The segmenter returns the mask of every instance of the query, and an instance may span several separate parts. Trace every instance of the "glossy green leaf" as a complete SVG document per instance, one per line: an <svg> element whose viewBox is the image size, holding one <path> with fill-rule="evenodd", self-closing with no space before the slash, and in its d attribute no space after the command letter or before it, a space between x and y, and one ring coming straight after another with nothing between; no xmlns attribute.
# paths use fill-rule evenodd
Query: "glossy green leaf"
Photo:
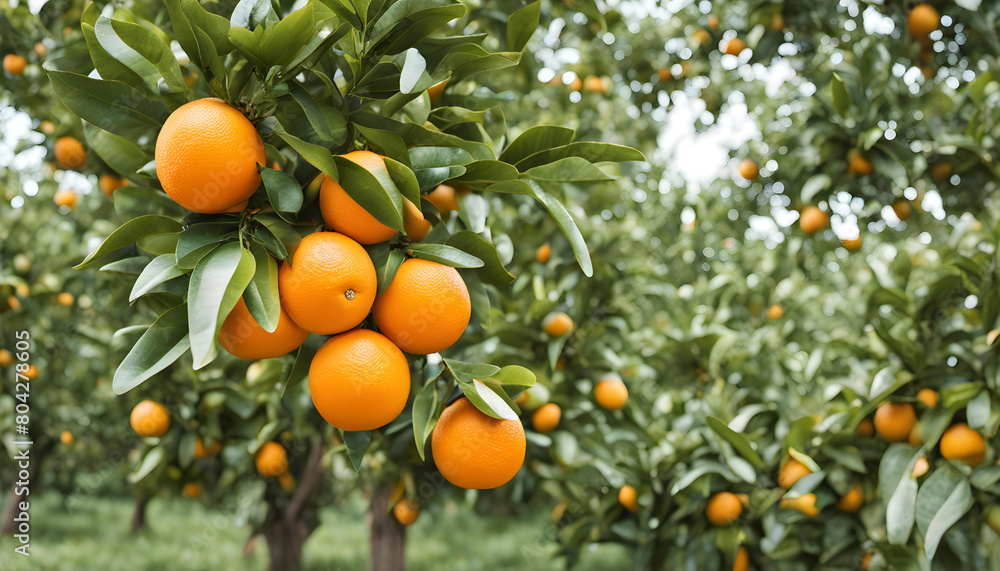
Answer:
<svg viewBox="0 0 1000 571"><path fill-rule="evenodd" d="M200 260L191 275L188 292L188 312L192 354L194 361L194 368L199 370L214 359L216 335L222 321L234 307L253 277L255 270L254 256L237 242L229 242L220 246Z"/></svg>
<svg viewBox="0 0 1000 571"><path fill-rule="evenodd" d="M127 222L110 234L98 248L92 252L79 264L73 268L78 269L89 266L99 258L125 246L129 245L146 236L162 233L179 231L182 225L174 219L159 215L140 216Z"/></svg>
<svg viewBox="0 0 1000 571"><path fill-rule="evenodd" d="M112 384L115 394L124 394L158 373L178 359L190 346L189 340L186 303L168 310L155 321L139 339L116 370Z"/></svg>

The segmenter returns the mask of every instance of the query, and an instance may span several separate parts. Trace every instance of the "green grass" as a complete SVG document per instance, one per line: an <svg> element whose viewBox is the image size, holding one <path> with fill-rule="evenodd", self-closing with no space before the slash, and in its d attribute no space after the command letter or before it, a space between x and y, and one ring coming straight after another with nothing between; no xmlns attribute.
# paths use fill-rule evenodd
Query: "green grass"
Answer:
<svg viewBox="0 0 1000 571"><path fill-rule="evenodd" d="M128 499L90 499L66 511L57 495L45 495L32 501L31 559L12 553L16 543L11 537L0 538L0 570L148 570L176 569L195 570L235 569L248 570L267 569L267 545L260 537L253 554L245 558L241 552L249 530L220 511L205 510L196 502L177 499L152 500L147 511L148 532L132 535L128 531L132 505ZM546 513L527 516L479 516L463 505L456 508L422 513L419 520L408 530L406 562L409 570L464 571L512 569L539 571L564 569L563 559L554 556L553 529ZM322 524L305 545L304 568L311 570L364 570L368 560L368 534L360 501L345 510L324 509L321 514ZM628 553L618 546L602 546L586 555L577 570L619 569L628 567Z"/></svg>

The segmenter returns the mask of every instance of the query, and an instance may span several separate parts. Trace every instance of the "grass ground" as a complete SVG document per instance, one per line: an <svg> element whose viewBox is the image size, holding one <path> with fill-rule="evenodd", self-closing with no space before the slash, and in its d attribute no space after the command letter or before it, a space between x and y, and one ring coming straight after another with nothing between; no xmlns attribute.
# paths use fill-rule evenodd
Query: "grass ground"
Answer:
<svg viewBox="0 0 1000 571"><path fill-rule="evenodd" d="M67 512L57 496L49 495L35 499L31 511L32 527L31 559L12 553L16 545L11 537L0 538L0 571L15 570L170 570L266 569L268 547L261 537L252 556L244 557L241 552L247 537L247 529L220 513L205 509L195 502L178 499L158 499L151 502L146 515L150 530L133 536L127 532L133 506L128 499L91 499ZM550 539L554 530L546 513L529 516L479 516L464 507L450 512L422 513L419 520L408 529L407 564L410 571L562 570L563 560L554 556L555 545ZM364 570L367 565L368 536L361 503L342 511L324 509L321 526L305 544L304 567L309 570L342 571ZM627 566L628 554L618 546L603 546L586 555L577 570L621 569Z"/></svg>

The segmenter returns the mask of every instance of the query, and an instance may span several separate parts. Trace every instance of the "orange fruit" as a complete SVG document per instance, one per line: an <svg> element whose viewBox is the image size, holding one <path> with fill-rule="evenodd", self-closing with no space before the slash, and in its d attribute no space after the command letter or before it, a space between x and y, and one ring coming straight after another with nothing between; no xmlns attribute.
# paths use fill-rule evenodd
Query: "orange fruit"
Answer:
<svg viewBox="0 0 1000 571"><path fill-rule="evenodd" d="M431 230L433 226L430 221L425 219L420 208L408 200L404 198L404 228L407 238L412 242L418 242L424 239Z"/></svg>
<svg viewBox="0 0 1000 571"><path fill-rule="evenodd" d="M862 559L861 566L861 571L868 571L870 563L873 557L873 553L869 551L864 554Z"/></svg>
<svg viewBox="0 0 1000 571"><path fill-rule="evenodd" d="M166 408L160 404L151 400L144 400L137 404L132 411L130 417L130 422L131 426L135 432L144 437L159 437L166 433L170 425L170 415Z"/></svg>
<svg viewBox="0 0 1000 571"><path fill-rule="evenodd" d="M63 168L70 169L78 169L84 166L87 162L87 156L86 151L82 143L73 137L69 136L59 137L55 142L53 149L56 160Z"/></svg>
<svg viewBox="0 0 1000 571"><path fill-rule="evenodd" d="M385 425L394 420L404 409L410 392L410 372L406 357L389 339L371 330L357 329L333 337L320 348L311 362L308 378L310 395L317 410L329 424L346 431L371 430Z"/></svg>
<svg viewBox="0 0 1000 571"><path fill-rule="evenodd" d="M708 26L714 29L718 27L719 23L719 18L713 14L709 14L707 18L707 22Z"/></svg>
<svg viewBox="0 0 1000 571"><path fill-rule="evenodd" d="M746 547L741 545L738 549L734 562L733 571L748 571L749 567L749 555Z"/></svg>
<svg viewBox="0 0 1000 571"><path fill-rule="evenodd" d="M182 492L185 497L193 499L200 497L200 488L198 484L194 482L190 482L183 485Z"/></svg>
<svg viewBox="0 0 1000 571"><path fill-rule="evenodd" d="M252 360L275 358L287 354L302 345L309 333L294 323L283 308L279 308L280 312L276 327L273 332L268 332L258 324L249 311L242 296L224 321L217 336L219 342L226 351L238 358Z"/></svg>
<svg viewBox="0 0 1000 571"><path fill-rule="evenodd" d="M920 431L920 427L919 422L915 422L907 438L907 442L911 445L916 447L923 444L923 440Z"/></svg>
<svg viewBox="0 0 1000 571"><path fill-rule="evenodd" d="M434 191L422 196L436 207L442 216L446 215L451 211L458 211L459 207L456 196L456 192L454 187L442 184L437 186Z"/></svg>
<svg viewBox="0 0 1000 571"><path fill-rule="evenodd" d="M42 133L49 135L54 133L56 128L54 123L48 120L44 120L40 123L39 127Z"/></svg>
<svg viewBox="0 0 1000 571"><path fill-rule="evenodd" d="M619 490L618 499L621 505L631 512L636 512L639 508L637 501L637 491L630 485L625 485Z"/></svg>
<svg viewBox="0 0 1000 571"><path fill-rule="evenodd" d="M543 244L536 252L536 259L539 263L544 264L548 262L551 256L551 246L548 244Z"/></svg>
<svg viewBox="0 0 1000 571"><path fill-rule="evenodd" d="M114 191L128 184L126 179L109 174L103 174L99 179L99 187L106 195L110 197L113 195Z"/></svg>
<svg viewBox="0 0 1000 571"><path fill-rule="evenodd" d="M922 388L917 394L917 399L927 407L930 408L934 408L938 401L938 392L930 388Z"/></svg>
<svg viewBox="0 0 1000 571"><path fill-rule="evenodd" d="M569 85L570 91L581 91L583 86L583 82L581 78L577 75Z"/></svg>
<svg viewBox="0 0 1000 571"><path fill-rule="evenodd" d="M784 465L779 472L778 479L779 486L785 489L790 489L799 479L813 472L804 464L793 458L788 458Z"/></svg>
<svg viewBox="0 0 1000 571"><path fill-rule="evenodd" d="M416 354L430 354L446 349L456 342L465 330L471 318L471 301L466 285L456 269L436 262L411 257L401 264L389 285L374 302L374 318L381 332L405 352Z"/></svg>
<svg viewBox="0 0 1000 571"><path fill-rule="evenodd" d="M408 526L414 523L417 519L419 515L419 506L417 502L411 499L403 499L395 504L393 510L393 514L396 519L401 525Z"/></svg>
<svg viewBox="0 0 1000 571"><path fill-rule="evenodd" d="M449 80L447 79L433 85L427 89L427 93L432 104L433 105L439 101L447 84Z"/></svg>
<svg viewBox="0 0 1000 571"><path fill-rule="evenodd" d="M38 373L38 368L34 365L29 365L28 369L23 374L28 380L32 380L37 377Z"/></svg>
<svg viewBox="0 0 1000 571"><path fill-rule="evenodd" d="M897 218L902 221L906 221L910 218L912 211L910 204L904 200L897 200L892 204L892 208Z"/></svg>
<svg viewBox="0 0 1000 571"><path fill-rule="evenodd" d="M669 68L664 67L657 70L657 78L662 82L666 82L673 76Z"/></svg>
<svg viewBox="0 0 1000 571"><path fill-rule="evenodd" d="M71 210L74 209L78 201L78 197L74 191L70 189L62 189L57 191L53 200L59 206L65 206Z"/></svg>
<svg viewBox="0 0 1000 571"><path fill-rule="evenodd" d="M339 333L355 327L366 318L374 303L377 290L376 273L372 261L362 246L343 234L332 232L315 232L302 239L292 259L284 262L279 271L279 288L282 306L294 323L307 331L322 335Z"/></svg>
<svg viewBox="0 0 1000 571"><path fill-rule="evenodd" d="M780 305L775 304L768 307L767 316L768 320L773 320L780 319L783 315L783 310Z"/></svg>
<svg viewBox="0 0 1000 571"><path fill-rule="evenodd" d="M200 459L218 454L221 450L222 446L218 440L212 442L212 444L207 448L205 448L203 440L199 435L195 441L195 446L194 455L196 459Z"/></svg>
<svg viewBox="0 0 1000 571"><path fill-rule="evenodd" d="M934 31L938 28L940 21L940 16L936 9L928 4L916 4L908 16L908 28L911 35L918 39L926 39L930 33Z"/></svg>
<svg viewBox="0 0 1000 571"><path fill-rule="evenodd" d="M334 231L342 233L364 244L373 244L385 241L396 235L397 231L381 223L350 196L346 190L335 180L328 176L323 181L320 192L320 205L323 219ZM374 173L387 170L384 161L379 155L367 150L358 150L342 156L363 167L370 172Z"/></svg>
<svg viewBox="0 0 1000 571"><path fill-rule="evenodd" d="M603 94L606 93L606 89L603 80L597 76L592 75L585 78L582 88L585 91Z"/></svg>
<svg viewBox="0 0 1000 571"><path fill-rule="evenodd" d="M738 56L747 48L747 44L742 39L738 38L731 38L726 44L725 49L725 53L734 56Z"/></svg>
<svg viewBox="0 0 1000 571"><path fill-rule="evenodd" d="M874 417L874 427L877 433L885 440L891 442L901 442L907 440L916 420L916 416L913 407L908 403L896 403L888 402L878 407Z"/></svg>
<svg viewBox="0 0 1000 571"><path fill-rule="evenodd" d="M11 310L15 311L19 311L21 307L20 301L14 296L8 296L7 303Z"/></svg>
<svg viewBox="0 0 1000 571"><path fill-rule="evenodd" d="M847 170L848 174L867 175L873 173L873 165L859 152L855 150L848 154L849 161Z"/></svg>
<svg viewBox="0 0 1000 571"><path fill-rule="evenodd" d="M254 461L257 471L262 475L266 477L277 477L288 472L288 460L286 451L280 443L270 441L263 444L254 455Z"/></svg>
<svg viewBox="0 0 1000 571"><path fill-rule="evenodd" d="M785 21L783 15L780 13L773 14L771 26L774 31L783 31L785 27Z"/></svg>
<svg viewBox="0 0 1000 571"><path fill-rule="evenodd" d="M566 314L562 312L557 312L547 316L543 323L543 331L547 334L554 337L560 337L570 332L574 326L573 320Z"/></svg>
<svg viewBox="0 0 1000 571"><path fill-rule="evenodd" d="M741 177L751 181L757 178L759 174L759 169L756 163L750 159L745 159L738 165L738 170Z"/></svg>
<svg viewBox="0 0 1000 571"><path fill-rule="evenodd" d="M265 146L254 126L241 112L217 98L203 98L184 104L171 113L157 136L154 156L158 178L167 194L178 204L191 211L201 213L221 213L249 199L262 183L257 164L266 165Z"/></svg>
<svg viewBox="0 0 1000 571"><path fill-rule="evenodd" d="M562 518L568 508L568 504L565 502L559 502L553 509L551 514L551 518L554 523L558 523Z"/></svg>
<svg viewBox="0 0 1000 571"><path fill-rule="evenodd" d="M862 237L859 235L858 237L850 239L844 239L841 241L843 246L849 251L857 251L861 249L862 245Z"/></svg>
<svg viewBox="0 0 1000 571"><path fill-rule="evenodd" d="M528 400L529 396L527 391L525 389L514 401L514 403L520 406L524 404Z"/></svg>
<svg viewBox="0 0 1000 571"><path fill-rule="evenodd" d="M616 410L621 408L628 402L628 390L621 378L616 375L609 375L596 384L594 390L595 399L601 407L607 410Z"/></svg>
<svg viewBox="0 0 1000 571"><path fill-rule="evenodd" d="M931 178L936 182L940 183L946 181L952 175L952 167L951 163L941 162L940 163L936 163L930 166L929 171Z"/></svg>
<svg viewBox="0 0 1000 571"><path fill-rule="evenodd" d="M942 436L940 442L940 450L943 457L948 460L958 460L972 467L977 466L985 460L986 448L985 441L980 433L971 429L966 423L959 423L948 428Z"/></svg>
<svg viewBox="0 0 1000 571"><path fill-rule="evenodd" d="M74 300L74 296L67 292L62 292L56 295L56 299L57 303L65 307L69 307L73 305Z"/></svg>
<svg viewBox="0 0 1000 571"><path fill-rule="evenodd" d="M286 471L278 476L277 479L279 484L285 491L290 492L294 489L295 485L295 479L290 473Z"/></svg>
<svg viewBox="0 0 1000 571"><path fill-rule="evenodd" d="M734 494L724 491L716 494L709 499L706 509L706 518L713 524L717 526L726 526L731 525L738 520L742 512L743 507L739 498Z"/></svg>
<svg viewBox="0 0 1000 571"><path fill-rule="evenodd" d="M14 54L6 54L3 59L3 66L5 70L13 75L21 76L22 75L28 61L22 56Z"/></svg>
<svg viewBox="0 0 1000 571"><path fill-rule="evenodd" d="M535 431L546 435L558 426L561 416L561 409L556 403L546 403L534 411L532 415L532 425Z"/></svg>
<svg viewBox="0 0 1000 571"><path fill-rule="evenodd" d="M74 439L73 435L69 430L64 430L60 435L60 440L64 445L68 445L72 443Z"/></svg>
<svg viewBox="0 0 1000 571"><path fill-rule="evenodd" d="M860 482L856 482L849 492L845 495L837 502L836 507L842 511L849 513L858 513L864 504L865 497L863 488Z"/></svg>
<svg viewBox="0 0 1000 571"><path fill-rule="evenodd" d="M791 509L795 509L810 517L817 515L821 511L816 506L817 496L813 493L809 493L794 498L786 499L782 499L780 503L780 508Z"/></svg>
<svg viewBox="0 0 1000 571"><path fill-rule="evenodd" d="M871 420L864 418L858 424L855 429L855 432L860 435L866 437L870 437L874 435L874 426Z"/></svg>
<svg viewBox="0 0 1000 571"><path fill-rule="evenodd" d="M454 485L468 489L492 489L507 483L516 475L523 463L526 449L525 433L521 421L494 419L481 412L464 396L445 408L432 433L432 453L435 465L446 479Z"/></svg>
<svg viewBox="0 0 1000 571"><path fill-rule="evenodd" d="M711 41L711 37L710 33L706 30L702 29L698 29L692 34L692 38L699 44L705 44Z"/></svg>
<svg viewBox="0 0 1000 571"><path fill-rule="evenodd" d="M37 42L33 47L33 49L37 55L41 58L45 58L47 54L47 47L41 42Z"/></svg>
<svg viewBox="0 0 1000 571"><path fill-rule="evenodd" d="M812 235L830 226L830 219L828 215L818 208L814 206L807 206L802 209L800 216L800 226L802 230L808 234Z"/></svg>
<svg viewBox="0 0 1000 571"><path fill-rule="evenodd" d="M912 475L915 479L921 477L928 471L929 467L929 463L927 458L922 456L916 460L912 469Z"/></svg>
<svg viewBox="0 0 1000 571"><path fill-rule="evenodd" d="M2 349L0 352L0 366L4 366L4 367L8 366L13 363L13 356L7 349Z"/></svg>

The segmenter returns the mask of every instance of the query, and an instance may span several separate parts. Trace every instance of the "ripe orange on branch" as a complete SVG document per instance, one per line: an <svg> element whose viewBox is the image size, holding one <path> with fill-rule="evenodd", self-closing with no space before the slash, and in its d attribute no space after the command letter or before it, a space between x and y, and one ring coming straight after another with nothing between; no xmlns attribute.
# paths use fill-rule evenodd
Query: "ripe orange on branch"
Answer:
<svg viewBox="0 0 1000 571"><path fill-rule="evenodd" d="M406 526L412 525L418 519L419 513L419 505L416 501L409 499L402 499L393 506L393 515L400 524Z"/></svg>
<svg viewBox="0 0 1000 571"><path fill-rule="evenodd" d="M270 333L257 323L249 311L242 296L234 308L225 319L218 333L218 341L227 352L239 358L256 360L279 357L288 353L302 345L309 333L294 323L283 308L279 308L280 312L276 328Z"/></svg>
<svg viewBox="0 0 1000 571"><path fill-rule="evenodd" d="M746 48L747 50L747 45L745 41L739 38L732 38L727 42L724 50L726 54L735 56L739 56Z"/></svg>
<svg viewBox="0 0 1000 571"><path fill-rule="evenodd" d="M442 216L446 215L451 211L458 211L459 207L456 196L456 191L454 187L445 184L441 184L433 191L423 196L426 199L432 203L438 210Z"/></svg>
<svg viewBox="0 0 1000 571"><path fill-rule="evenodd" d="M958 460L972 467L978 466L985 460L986 446L985 441L980 433L971 429L966 423L960 423L952 426L942 435L940 442L940 450L943 457L949 460Z"/></svg>
<svg viewBox="0 0 1000 571"><path fill-rule="evenodd" d="M391 282L374 304L374 317L380 331L402 350L414 354L428 354L438 352L448 348L458 340L468 325L471 317L471 300L465 283L456 269L436 262L411 257L401 264Z"/></svg>
<svg viewBox="0 0 1000 571"><path fill-rule="evenodd" d="M27 64L27 60L22 56L15 54L6 54L3 59L3 66L5 70L13 75L21 76L22 75Z"/></svg>
<svg viewBox="0 0 1000 571"><path fill-rule="evenodd" d="M797 459L789 458L781 469L778 476L778 483L780 487L787 489L791 488L798 480L807 475L812 473L811 469Z"/></svg>
<svg viewBox="0 0 1000 571"><path fill-rule="evenodd" d="M716 494L710 498L706 507L706 518L713 524L717 526L726 526L731 525L737 521L741 514L743 508L742 503L738 497L733 493L724 491Z"/></svg>
<svg viewBox="0 0 1000 571"><path fill-rule="evenodd" d="M812 235L830 226L830 219L828 215L818 208L814 206L807 206L801 210L800 219L800 227L806 233Z"/></svg>
<svg viewBox="0 0 1000 571"><path fill-rule="evenodd" d="M279 271L279 288L282 306L294 323L309 332L324 335L339 333L355 327L365 319L374 303L377 287L375 268L365 249L355 241L343 234L332 232L316 232L303 238L292 259L284 262Z"/></svg>
<svg viewBox="0 0 1000 571"><path fill-rule="evenodd" d="M72 169L78 169L84 166L87 162L87 156L85 148L80 141L70 136L64 136L59 138L55 141L53 149L56 160L63 168Z"/></svg>
<svg viewBox="0 0 1000 571"><path fill-rule="evenodd" d="M549 335L555 337L560 337L570 332L574 326L573 320L566 314L562 312L558 312L548 315L543 322L543 331Z"/></svg>
<svg viewBox="0 0 1000 571"><path fill-rule="evenodd" d="M277 477L288 472L288 462L287 453L281 444L271 441L263 444L254 455L254 461L257 471L262 475L266 477Z"/></svg>
<svg viewBox="0 0 1000 571"><path fill-rule="evenodd" d="M532 425L535 431L546 435L557 427L561 418L561 409L556 403L546 403L534 411L532 415Z"/></svg>
<svg viewBox="0 0 1000 571"><path fill-rule="evenodd" d="M873 420L875 431L885 440L891 442L901 442L907 440L916 421L915 411L910 403L896 403L888 402L878 407Z"/></svg>
<svg viewBox="0 0 1000 571"><path fill-rule="evenodd" d="M608 375L598 382L594 389L595 399L601 407L607 410L617 410L623 407L628 401L628 390L621 378L617 375Z"/></svg>
<svg viewBox="0 0 1000 571"><path fill-rule="evenodd" d="M757 178L759 174L759 169L755 161L749 159L745 159L738 165L738 170L741 177L747 180L751 181Z"/></svg>
<svg viewBox="0 0 1000 571"><path fill-rule="evenodd" d="M335 336L322 346L311 362L308 378L310 395L317 410L326 421L335 427L349 431L371 430L385 425L394 420L404 409L410 392L410 372L406 357L389 339L371 330L358 329Z"/></svg>
<svg viewBox="0 0 1000 571"><path fill-rule="evenodd" d="M620 490L618 495L618 499L622 506L632 512L638 511L639 507L637 500L637 492L633 486L625 484Z"/></svg>
<svg viewBox="0 0 1000 571"><path fill-rule="evenodd" d="M146 437L159 437L166 433L170 425L170 416L168 411L160 404L151 400L144 400L136 405L132 411L130 417L130 424L134 431L140 435Z"/></svg>
<svg viewBox="0 0 1000 571"><path fill-rule="evenodd" d="M212 443L207 449L204 445L203 439L200 436L195 439L195 448L194 455L196 459L200 459L214 455L221 451L222 445L218 440L212 442Z"/></svg>
<svg viewBox="0 0 1000 571"><path fill-rule="evenodd" d="M404 199L404 228L407 238L412 242L418 242L424 239L431 230L433 226L430 221L426 220L420 208L412 203L408 199Z"/></svg>
<svg viewBox="0 0 1000 571"><path fill-rule="evenodd" d="M349 195L347 191L335 180L328 176L323 181L320 192L320 205L323 218L328 226L364 244L374 244L388 240L397 234L396 230L382 224ZM386 166L382 157L370 151L358 150L342 156L363 167L374 175L379 172L386 172Z"/></svg>
<svg viewBox="0 0 1000 571"><path fill-rule="evenodd" d="M70 209L74 209L78 201L78 195L71 189L62 189L57 191L53 200L59 206L65 206Z"/></svg>
<svg viewBox="0 0 1000 571"><path fill-rule="evenodd" d="M467 489L492 489L507 483L516 475L524 461L526 446L525 435L521 421L493 419L480 411L464 396L445 408L432 433L432 453L435 465L444 477L452 484Z"/></svg>
<svg viewBox="0 0 1000 571"><path fill-rule="evenodd" d="M157 176L167 194L176 202L188 210L200 213L223 213L249 199L261 184L258 164L266 165L266 156L263 142L252 123L239 111L217 98L204 98L184 104L173 112L165 122L156 140L155 157Z"/></svg>
<svg viewBox="0 0 1000 571"><path fill-rule="evenodd" d="M909 15L907 21L910 34L919 40L926 40L931 33L937 29L940 23L940 16L936 9L928 4L925 3L914 6Z"/></svg>

